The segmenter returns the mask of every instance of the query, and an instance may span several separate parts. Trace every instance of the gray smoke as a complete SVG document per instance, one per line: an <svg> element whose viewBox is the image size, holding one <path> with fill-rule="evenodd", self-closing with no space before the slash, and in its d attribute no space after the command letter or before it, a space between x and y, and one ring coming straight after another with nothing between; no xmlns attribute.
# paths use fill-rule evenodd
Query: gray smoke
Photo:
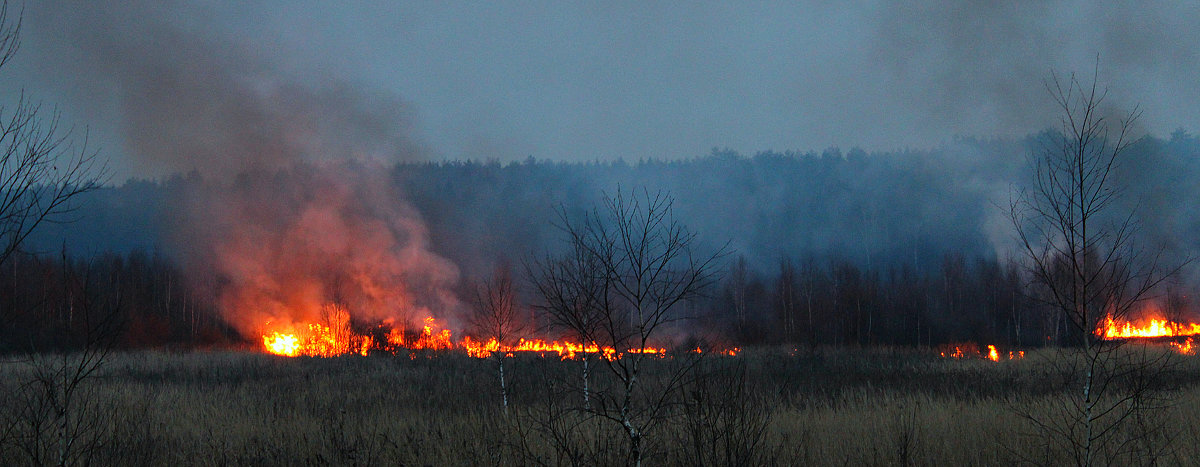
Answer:
<svg viewBox="0 0 1200 467"><path fill-rule="evenodd" d="M1200 8L1185 2L1030 2L948 1L893 3L880 9L872 19L879 25L871 29L872 56L886 66L890 88L898 90L897 97L929 125L963 129L960 122L983 116L994 123L998 133L1015 136L1039 130L1038 126L1056 126L1059 113L1044 85L1053 70L1067 78L1072 72L1089 84L1095 73L1103 86L1111 89L1106 109L1115 119L1139 105L1147 111L1141 122L1162 135L1180 125L1196 125L1200 113L1178 109L1178 102L1195 102L1200 94L1190 82L1200 74L1200 28L1193 27L1200 18Z"/></svg>
<svg viewBox="0 0 1200 467"><path fill-rule="evenodd" d="M736 249L770 267L782 251L833 254L850 250L921 250L921 238L952 236L956 244L979 245L975 231L940 232L937 224L982 226L987 243L1007 257L1005 218L994 204L1004 205L1025 153L1005 148L984 151L955 141L955 136L1001 137L1013 142L1057 124L1058 112L1044 86L1051 70L1099 81L1111 90L1104 111L1115 119L1139 104L1144 113L1134 134L1200 128L1200 27L1200 9L1188 2L1091 2L1072 0L1019 4L977 1L669 5L640 3L483 5L446 2L373 4L301 1L209 2L182 0L84 3L48 0L27 7L26 45L10 79L51 89L71 114L119 143L106 149L131 175L156 176L193 169L222 180L242 171L360 159L411 161L441 156L485 159L602 160L701 156L713 147L729 147L748 155L761 150L844 148L850 159L875 158L881 173L812 174L805 186L829 196L810 202L774 173L751 174L746 180L721 179L710 172L582 179L550 197L541 183L512 187L495 195L538 200L547 212L564 199L595 197L620 182L682 191L698 186L718 202L682 209L700 229L731 234ZM1163 231L1162 241L1187 242L1191 179L1179 179L1164 192L1146 188L1190 165L1163 155L1161 163L1131 164L1125 177L1151 228ZM271 204L272 196L254 196L255 209L221 209L238 203L225 199L192 211L191 230L210 219L247 228L244 244L290 244L256 238L257 228L283 223L305 231L304 217L287 217L321 192L293 190L294 197ZM356 214L330 217L348 223L379 219L393 237L378 243L388 250L426 242L414 209L351 209L378 199L332 184L329 191L348 194L321 208ZM476 249L488 235L506 241L485 218L510 216L507 210L473 210L440 187L426 191L443 199L424 212ZM384 184L377 170L343 170L352 185ZM937 205L898 206L913 200L947 200ZM437 289L456 275L439 268ZM733 214L735 228L715 214L714 210ZM540 246L545 235L520 230ZM393 215L418 221L413 225L386 219ZM399 266L387 265L381 274L395 276ZM896 212L913 212L916 218L897 219ZM749 189L753 196L720 196ZM897 147L934 148L910 153ZM486 272L487 265L459 265Z"/></svg>
<svg viewBox="0 0 1200 467"><path fill-rule="evenodd" d="M388 177L385 165L424 158L424 151L412 136L412 115L407 105L396 96L347 81L337 70L298 68L263 42L236 34L210 5L158 0L117 3L45 2L30 11L30 22L62 35L47 45L64 59L46 66L79 82L73 97L114 112L105 117L116 120L127 159L143 175L196 171L209 181L192 187L168 207L167 245L204 291L211 294L227 321L249 338L268 331L290 331L318 321L324 306L334 303L347 309L356 323L388 322L400 326L416 325L426 317L452 318L458 302L450 291L457 282L457 267L429 250L428 235L422 217L402 199Z"/></svg>
<svg viewBox="0 0 1200 467"><path fill-rule="evenodd" d="M421 158L425 152L412 136L412 111L399 97L350 82L334 70L299 70L260 39L237 35L206 5L173 0L120 2L41 2L29 11L27 43L32 41L62 60L38 66L76 86L67 99L78 100L101 122L117 121L123 147L107 149L114 156L128 155L140 175L163 175L194 170L222 178L247 170L276 169L296 162L359 159L394 161Z"/></svg>
<svg viewBox="0 0 1200 467"><path fill-rule="evenodd" d="M1042 84L1051 70L1090 76L1099 58L1099 79L1112 88L1110 103L1118 111L1141 103L1144 129L1162 138L1177 127L1200 128L1200 48L1200 9L1190 2L991 2L983 1L778 3L677 6L637 3L484 5L447 2L372 2L262 1L70 2L50 0L27 5L27 43L10 79L53 90L70 115L119 143L108 148L125 163L124 151L136 153L129 174L156 176L196 164L176 162L187 152L208 159L217 148L267 154L301 152L439 155L447 158L588 160L692 157L704 154L712 147L730 147L740 152L861 146L869 151L940 147L958 136L1021 138L1056 123L1056 115ZM165 144L177 148L165 162L146 154ZM260 136L273 136L288 147L261 147ZM314 139L338 151L314 150Z"/></svg>

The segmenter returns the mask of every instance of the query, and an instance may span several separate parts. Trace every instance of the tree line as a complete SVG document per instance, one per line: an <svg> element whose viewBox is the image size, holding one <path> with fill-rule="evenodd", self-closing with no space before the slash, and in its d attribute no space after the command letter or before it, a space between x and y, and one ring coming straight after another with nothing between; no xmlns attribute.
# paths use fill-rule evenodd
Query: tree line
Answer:
<svg viewBox="0 0 1200 467"><path fill-rule="evenodd" d="M1020 176L1021 154L1041 140L1032 137L1023 141L961 139L947 147L931 151L786 153L764 152L748 157L723 149L693 160L571 163L530 160L519 162L446 162L396 165L388 176L429 229L432 249L458 266L464 293L502 263L518 264L525 259L563 246L554 225L557 210L576 218L617 186L646 186L672 194L678 218L697 233L698 246L712 250L728 240L730 250L719 285L689 305L706 329L683 328L682 335L711 333L740 344L837 345L929 345L965 341L1027 346L1061 342L1072 332L1066 322L1038 306L1038 293L998 244L1011 234L1001 203ZM95 292L119 295L131 328L125 345L202 345L238 339L219 319L214 299L194 291L226 278L196 276L180 266L170 232L183 227L173 215L195 189L218 183L193 173L156 181L131 181L120 186L98 187L77 195L71 223L44 223L25 240L24 252L3 267L4 346L24 346L32 327L67 306L62 277L87 277ZM1200 139L1179 130L1168 139L1144 137L1125 148L1131 159L1147 162L1121 172L1128 193L1120 201L1142 206L1143 237L1169 240L1167 254L1190 252L1200 244L1188 203L1163 204L1162 199L1188 199L1197 188L1193 183L1161 183L1193 170L1200 161ZM294 175L285 169L266 178L284 183ZM1184 303L1187 288L1180 286L1171 303ZM1191 275L1185 269L1179 279L1186 286ZM1186 303L1171 309L1187 311Z"/></svg>
<svg viewBox="0 0 1200 467"><path fill-rule="evenodd" d="M759 271L736 253L725 259L719 280L701 296L689 298L684 315L694 319L679 323L661 336L681 344L692 338L734 345L787 345L801 350L825 346L935 346L965 341L1015 347L1067 344L1075 332L1062 316L1038 300L1039 288L1030 284L1017 263L950 253L933 268L904 264L869 267L844 258L781 257L773 270ZM0 325L0 351L70 347L90 317L78 310L96 310L99 303L116 308L122 331L115 344L122 348L202 348L252 343L257 336L240 336L222 320L213 299L192 291L195 279L164 256L137 251L121 255L112 253L86 259L57 255L14 255L0 272L0 307L7 311ZM1161 297L1177 319L1186 319L1192 304L1184 293ZM513 300L526 316L540 300L534 290L521 290ZM523 277L512 278L516 288L532 288Z"/></svg>

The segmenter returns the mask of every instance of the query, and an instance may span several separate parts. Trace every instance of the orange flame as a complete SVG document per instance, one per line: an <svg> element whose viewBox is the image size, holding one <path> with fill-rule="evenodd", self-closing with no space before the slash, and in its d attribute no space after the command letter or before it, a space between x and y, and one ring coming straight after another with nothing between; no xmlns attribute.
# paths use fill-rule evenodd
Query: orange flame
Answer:
<svg viewBox="0 0 1200 467"><path fill-rule="evenodd" d="M1190 337L1183 342L1170 342L1170 346L1177 352L1184 355L1195 355L1195 350L1193 344L1193 339Z"/></svg>
<svg viewBox="0 0 1200 467"><path fill-rule="evenodd" d="M1165 319L1150 319L1139 326L1129 321L1118 323L1109 315L1096 331L1097 335L1107 339L1128 339L1178 337L1189 337L1183 341L1168 342L1171 349L1183 355L1195 355L1192 336L1200 335L1200 323L1179 323Z"/></svg>
<svg viewBox="0 0 1200 467"><path fill-rule="evenodd" d="M371 350L395 352L402 349L415 350L461 350L471 357L486 358L498 353L509 356L516 352L555 354L562 359L574 359L583 354L594 354L606 359L621 359L627 354L647 354L665 357L667 349L659 347L634 348L619 352L612 347L589 344L521 338L514 344L502 344L494 338L482 341L466 336L455 342L449 329L438 329L434 318L425 318L421 332L415 336L407 336L403 330L394 327L382 335L385 342L376 343L376 339L350 330L347 321L341 326L325 326L318 324L309 324L302 328L303 332L271 331L263 334L264 351L281 356L318 356L327 357L355 353L366 356ZM717 352L721 355L736 356L741 349L736 347ZM701 353L700 347L694 352Z"/></svg>
<svg viewBox="0 0 1200 467"><path fill-rule="evenodd" d="M300 354L299 340L295 334L283 334L278 332L274 332L269 335L264 335L264 344L268 352L273 354L294 357Z"/></svg>
<svg viewBox="0 0 1200 467"><path fill-rule="evenodd" d="M1140 327L1129 321L1118 323L1110 316L1105 319L1104 323L1096 333L1107 339L1138 338L1161 337L1190 336L1200 335L1200 323L1177 323L1167 320L1152 319Z"/></svg>
<svg viewBox="0 0 1200 467"><path fill-rule="evenodd" d="M997 362L1002 359L1002 354L995 345L987 345L987 352L982 352L977 344L971 343L962 343L944 346L940 354L944 358L962 359L965 358L981 358ZM1007 360L1013 360L1022 359L1026 356L1024 351L1007 351Z"/></svg>

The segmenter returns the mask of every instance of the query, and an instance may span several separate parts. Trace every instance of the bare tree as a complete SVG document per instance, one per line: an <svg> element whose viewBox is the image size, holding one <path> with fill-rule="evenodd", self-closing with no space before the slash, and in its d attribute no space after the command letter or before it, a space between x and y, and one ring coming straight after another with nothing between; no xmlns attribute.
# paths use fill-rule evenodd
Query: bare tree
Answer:
<svg viewBox="0 0 1200 467"><path fill-rule="evenodd" d="M44 342L30 342L30 354L21 360L29 364L28 380L1 396L4 426L0 442L13 444L35 465L72 465L86 462L90 453L99 446L97 405L89 383L108 356L118 332L116 304L98 304L86 266L82 281L75 280L64 253L64 285L61 297L47 297L41 304L62 303L66 308L65 337L77 339L62 348L45 349ZM61 127L58 111L43 112L41 103L31 100L23 92L14 106L0 106L0 267L21 249L26 239L43 223L69 221L81 195L100 186L108 171L96 152L87 150L86 137L77 146L71 130ZM8 1L0 1L0 70L14 57L20 46L21 14L14 20L9 16ZM12 310L5 310L0 322L13 319Z"/></svg>
<svg viewBox="0 0 1200 467"><path fill-rule="evenodd" d="M1046 85L1062 115L1059 132L1049 137L1035 159L1033 186L1015 197L1010 206L1010 216L1024 252L1029 274L1042 292L1044 304L1073 328L1068 357L1059 360L1069 366L1064 371L1080 385L1059 415L1047 419L1044 414L1026 414L1050 441L1072 454L1080 465L1093 465L1100 455L1115 455L1109 442L1124 422L1149 407L1150 387L1143 377L1163 362L1148 352L1118 351L1121 341L1107 339L1098 331L1105 319L1123 320L1171 271L1160 266L1160 254L1144 251L1136 242L1137 223L1133 212L1120 212L1121 187L1115 182L1126 150L1131 143L1130 128L1140 114L1136 109L1114 123L1102 111L1106 91L1098 86L1095 74L1091 83L1082 83L1073 75L1064 79L1054 74Z"/></svg>
<svg viewBox="0 0 1200 467"><path fill-rule="evenodd" d="M513 344L513 339L522 335L526 324L521 318L518 307L510 270L506 263L497 266L491 278L476 286L474 292L474 312L471 318L470 326L474 334L480 338L494 341L499 349ZM508 414L508 389L505 376L505 365L506 353L498 350L491 353L497 363L503 411Z"/></svg>
<svg viewBox="0 0 1200 467"><path fill-rule="evenodd" d="M77 206L78 196L99 187L108 171L95 152L87 150L86 135L82 144L75 145L71 129L61 128L58 111L51 111L47 116L40 103L30 100L23 93L16 104L10 107L0 106L0 265L4 264L34 230L44 222L63 221ZM14 22L9 16L7 0L0 3L0 69L7 63L19 50L22 21L19 16Z"/></svg>
<svg viewBox="0 0 1200 467"><path fill-rule="evenodd" d="M46 290L49 295L42 300L43 306L69 308L71 319L61 324L45 342L30 342L30 353L22 360L26 367L26 375L14 390L4 395L2 418L7 436L4 440L32 465L83 465L103 444L102 420L111 415L103 405L94 383L95 377L109 357L122 330L120 285L117 278L111 283L97 283L90 264L80 264L78 273L63 254L62 286L60 290ZM53 316L57 310L42 311L42 316Z"/></svg>
<svg viewBox="0 0 1200 467"><path fill-rule="evenodd" d="M717 365L698 365L694 376L680 387L683 413L676 444L679 448L675 454L681 465L704 466L714 465L731 466L772 465L779 463L777 446L768 445L766 435L771 419L771 413L768 402L754 392L749 383L751 376L743 360L718 361Z"/></svg>
<svg viewBox="0 0 1200 467"><path fill-rule="evenodd" d="M610 391L595 391L595 401L586 410L591 414L619 425L627 438L628 463L639 466L644 459L643 430L663 416L664 400L682 383L686 365L649 390L640 381L644 361L652 356L647 353L658 334L671 323L685 318L681 310L684 301L697 297L718 278L717 262L725 255L724 247L711 254L697 254L696 235L674 219L673 198L661 192L653 194L644 189L624 192L619 189L615 196L606 196L601 207L579 220L571 220L562 212L561 228L567 234L571 249L562 257L549 259L534 271L533 281L546 303L544 307L554 324L581 338L587 343L614 349L616 354L598 359L618 384Z"/></svg>
<svg viewBox="0 0 1200 467"><path fill-rule="evenodd" d="M568 339L577 340L582 346L592 342L590 337L596 335L604 317L597 298L603 293L603 276L597 273L601 267L595 256L591 255L584 245L572 242L568 253L557 257L551 256L540 262L526 265L527 272L543 301L536 308L551 318L549 326L568 332ZM591 410L590 367L591 356L586 352L579 355L582 370L580 387L584 410Z"/></svg>
<svg viewBox="0 0 1200 467"><path fill-rule="evenodd" d="M804 299L806 337L809 353L815 353L818 345L818 319L815 315L817 308L816 302L818 291L817 286L821 279L817 277L822 273L816 262L815 257L807 256L802 263L799 281L799 290Z"/></svg>
<svg viewBox="0 0 1200 467"><path fill-rule="evenodd" d="M796 344L796 316L799 306L799 301L797 270L791 258L785 257L780 260L779 274L775 282L775 296L778 315L777 317L783 328L782 334L784 342L791 344Z"/></svg>
<svg viewBox="0 0 1200 467"><path fill-rule="evenodd" d="M728 285L733 303L736 320L736 325L739 333L744 332L747 326L748 302L747 292L749 288L750 275L748 263L744 256L739 255L730 268L728 279Z"/></svg>

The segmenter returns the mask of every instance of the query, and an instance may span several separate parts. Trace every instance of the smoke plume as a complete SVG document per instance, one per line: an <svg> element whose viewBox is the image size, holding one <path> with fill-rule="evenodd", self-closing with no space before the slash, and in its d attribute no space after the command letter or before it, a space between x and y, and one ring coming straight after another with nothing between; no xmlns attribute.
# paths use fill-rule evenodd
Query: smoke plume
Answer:
<svg viewBox="0 0 1200 467"><path fill-rule="evenodd" d="M318 321L321 307L334 303L347 309L355 322L391 322L403 326L456 308L450 289L458 279L456 266L428 250L428 234L419 213L403 200L387 176L384 164L420 159L424 151L411 135L411 113L401 99L344 81L330 70L299 70L211 22L210 13L186 3L153 1L117 5L63 4L45 6L71 36L76 68L92 73L100 87L114 90L126 152L151 173L195 172L206 178L175 205L169 244L219 305L226 320L250 337L269 325L276 327Z"/></svg>

